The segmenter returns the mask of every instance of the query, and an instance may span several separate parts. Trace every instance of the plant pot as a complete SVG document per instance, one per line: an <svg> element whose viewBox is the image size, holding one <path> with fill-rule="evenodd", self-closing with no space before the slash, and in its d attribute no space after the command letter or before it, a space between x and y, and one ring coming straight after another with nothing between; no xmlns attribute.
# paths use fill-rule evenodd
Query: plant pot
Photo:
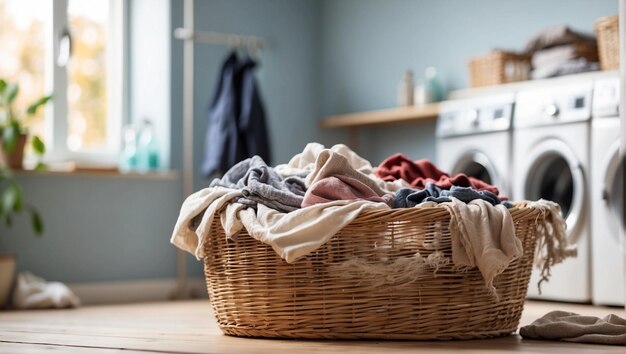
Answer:
<svg viewBox="0 0 626 354"><path fill-rule="evenodd" d="M27 138L27 134L20 134L17 141L15 148L12 152L8 153L2 149L2 161L4 166L8 166L12 169L23 169L23 159L25 146Z"/></svg>
<svg viewBox="0 0 626 354"><path fill-rule="evenodd" d="M13 281L16 261L16 258L15 254L9 253L0 253L0 309L4 309L6 307L9 297Z"/></svg>

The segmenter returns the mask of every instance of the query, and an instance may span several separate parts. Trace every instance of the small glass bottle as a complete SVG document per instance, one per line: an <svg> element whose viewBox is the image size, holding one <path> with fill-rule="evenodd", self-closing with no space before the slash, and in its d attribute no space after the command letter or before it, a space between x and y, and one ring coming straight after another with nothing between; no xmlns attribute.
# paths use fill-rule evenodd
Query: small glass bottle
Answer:
<svg viewBox="0 0 626 354"><path fill-rule="evenodd" d="M126 125L123 129L122 133L123 135L123 147L120 156L119 168L121 172L126 173L133 171L137 169L137 134L135 129L130 125Z"/></svg>
<svg viewBox="0 0 626 354"><path fill-rule="evenodd" d="M406 106L412 106L414 97L413 91L414 87L413 73L411 70L407 70L403 76L402 80L398 86L397 99L397 103L399 107Z"/></svg>
<svg viewBox="0 0 626 354"><path fill-rule="evenodd" d="M145 172L157 170L160 166L159 149L156 139L155 130L151 121L144 119L140 130L138 147L137 151L138 159L138 168L140 172Z"/></svg>
<svg viewBox="0 0 626 354"><path fill-rule="evenodd" d="M428 67L425 71L425 85L429 102L439 102L443 100L445 95L444 91L443 86L438 76L437 71L434 67Z"/></svg>

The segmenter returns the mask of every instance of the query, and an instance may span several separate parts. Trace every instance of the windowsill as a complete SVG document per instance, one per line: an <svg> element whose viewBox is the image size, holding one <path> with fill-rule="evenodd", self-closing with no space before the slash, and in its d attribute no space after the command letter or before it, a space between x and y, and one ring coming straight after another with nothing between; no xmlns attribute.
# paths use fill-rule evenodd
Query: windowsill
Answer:
<svg viewBox="0 0 626 354"><path fill-rule="evenodd" d="M16 176L74 176L97 177L109 178L132 179L156 180L165 181L174 181L179 179L179 171L173 170L153 171L145 173L133 172L121 172L117 170L111 170L81 169L73 170L50 169L41 171L29 170L15 170L13 171Z"/></svg>

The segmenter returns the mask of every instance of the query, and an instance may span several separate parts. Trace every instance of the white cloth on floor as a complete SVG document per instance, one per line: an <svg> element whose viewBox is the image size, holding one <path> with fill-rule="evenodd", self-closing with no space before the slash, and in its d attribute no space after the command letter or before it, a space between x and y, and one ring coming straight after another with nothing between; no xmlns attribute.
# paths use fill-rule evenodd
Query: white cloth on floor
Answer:
<svg viewBox="0 0 626 354"><path fill-rule="evenodd" d="M13 306L18 309L34 309L57 308L63 308L76 307L80 306L80 300L65 284L58 282L46 282L43 278L36 276L29 272L22 272L18 274L15 289L13 295Z"/></svg>
<svg viewBox="0 0 626 354"><path fill-rule="evenodd" d="M415 207L445 207L451 214L450 224L452 261L455 266L471 268L477 267L483 276L487 288L497 297L493 284L494 278L505 270L509 264L523 254L523 246L520 240L515 236L515 229L512 217L508 209L503 205L493 205L483 199L478 199L465 203L455 198L451 198L451 202L438 203L432 202L425 202Z"/></svg>
<svg viewBox="0 0 626 354"><path fill-rule="evenodd" d="M520 334L523 338L530 339L558 340L562 341L626 346L626 320L616 315L612 314L608 315L603 318L581 315L574 313L563 311L552 311L528 325L520 328Z"/></svg>

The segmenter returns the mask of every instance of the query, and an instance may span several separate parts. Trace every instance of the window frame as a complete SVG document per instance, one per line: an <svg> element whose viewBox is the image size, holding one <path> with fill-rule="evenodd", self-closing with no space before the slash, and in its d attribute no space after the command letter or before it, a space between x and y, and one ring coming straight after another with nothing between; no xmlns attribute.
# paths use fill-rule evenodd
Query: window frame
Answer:
<svg viewBox="0 0 626 354"><path fill-rule="evenodd" d="M67 66L57 66L57 59L59 55L61 35L66 28L71 29L69 25L68 0L53 0L52 7L52 16L46 35L46 72L45 82L46 92L52 92L54 96L52 103L52 109L47 109L45 113L45 138L47 150L43 160L50 163L65 161L72 161L80 163L114 164L118 162L121 145L121 134L122 126L128 123L128 77L127 73L128 67L127 39L128 27L126 5L126 0L108 0L110 12L107 37L107 88L108 94L107 141L104 149L75 151L70 149L67 144L69 120L67 89L69 84Z"/></svg>

